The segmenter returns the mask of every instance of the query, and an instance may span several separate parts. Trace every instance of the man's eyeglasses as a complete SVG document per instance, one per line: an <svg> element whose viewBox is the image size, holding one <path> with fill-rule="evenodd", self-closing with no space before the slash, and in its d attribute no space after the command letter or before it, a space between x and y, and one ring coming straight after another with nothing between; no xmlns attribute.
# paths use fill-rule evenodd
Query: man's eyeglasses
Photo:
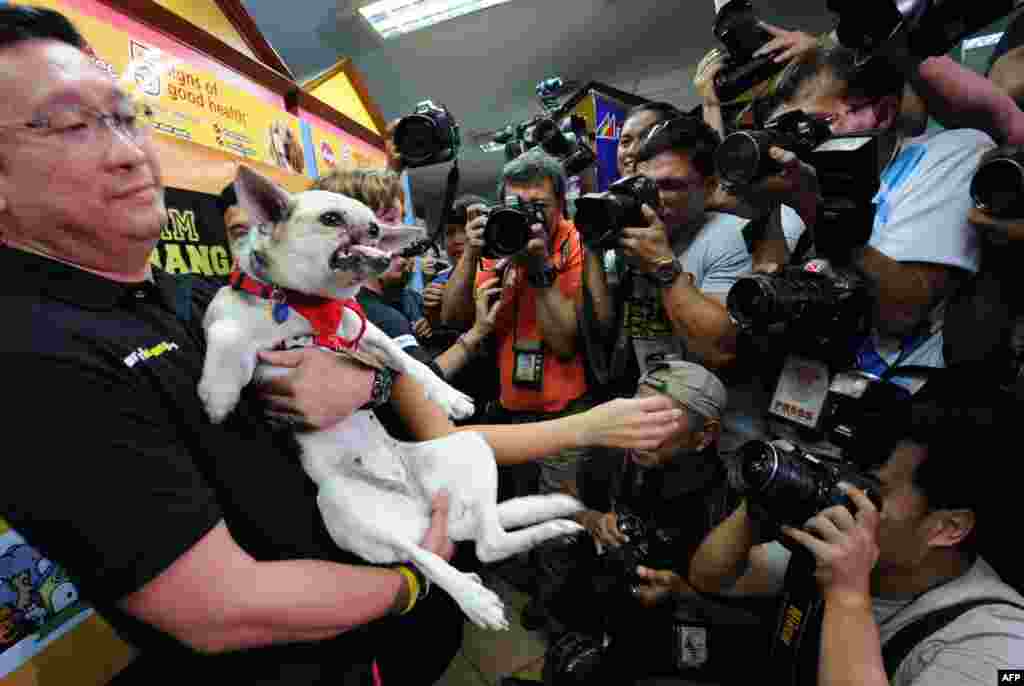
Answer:
<svg viewBox="0 0 1024 686"><path fill-rule="evenodd" d="M57 137L62 143L78 147L84 147L105 142L101 137L111 132L117 133L137 144L144 140L149 130L149 120L153 115L152 109L147 103L126 103L122 108L113 112L104 112L82 105L71 105L54 108L26 122L0 123L0 130L21 130L30 132L43 137Z"/></svg>

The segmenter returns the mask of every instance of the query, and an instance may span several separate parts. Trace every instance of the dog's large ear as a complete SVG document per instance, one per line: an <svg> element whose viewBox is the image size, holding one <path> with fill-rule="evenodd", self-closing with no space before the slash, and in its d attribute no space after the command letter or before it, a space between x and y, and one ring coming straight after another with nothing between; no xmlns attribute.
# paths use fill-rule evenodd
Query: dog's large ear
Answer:
<svg viewBox="0 0 1024 686"><path fill-rule="evenodd" d="M273 226L285 220L289 211L292 197L288 191L244 165L240 164L234 185L240 206L247 212L252 225L266 224Z"/></svg>
<svg viewBox="0 0 1024 686"><path fill-rule="evenodd" d="M390 224L377 221L380 231L380 237L378 248L383 251L393 253L398 252L418 241L426 237L426 232L422 227L402 224Z"/></svg>

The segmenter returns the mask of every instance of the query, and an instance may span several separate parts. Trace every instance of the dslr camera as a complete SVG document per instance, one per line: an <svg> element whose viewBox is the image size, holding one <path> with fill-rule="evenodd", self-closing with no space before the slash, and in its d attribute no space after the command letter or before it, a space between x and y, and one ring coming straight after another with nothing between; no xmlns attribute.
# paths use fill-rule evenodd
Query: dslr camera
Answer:
<svg viewBox="0 0 1024 686"><path fill-rule="evenodd" d="M729 101L735 99L755 85L773 77L785 67L785 63L775 63L772 55L754 57L754 53L774 37L761 27L750 0L729 0L718 12L713 30L715 36L727 49L727 57L722 69L716 75L714 81L715 92L722 101Z"/></svg>
<svg viewBox="0 0 1024 686"><path fill-rule="evenodd" d="M606 549L600 559L601 571L595 581L606 590L624 590L631 589L640 582L636 572L637 566L646 564L649 558L650 548L648 537L648 529L644 521L633 513L623 512L617 515L617 527L630 540L618 546Z"/></svg>
<svg viewBox="0 0 1024 686"><path fill-rule="evenodd" d="M762 130L739 130L726 136L715 152L715 164L721 178L726 184L743 187L770 176L780 173L783 169L769 154L770 148L777 147L793 152L803 160L833 135L827 123L812 117L800 110L794 110L783 114L768 122Z"/></svg>
<svg viewBox="0 0 1024 686"><path fill-rule="evenodd" d="M496 138L496 142L505 142L505 153L507 162L513 160L528 150L539 147L548 154L559 159L567 176L577 176L596 162L596 155L587 142L586 121L578 115L572 114L561 126L550 116L538 116L515 127L508 127L504 133Z"/></svg>
<svg viewBox="0 0 1024 686"><path fill-rule="evenodd" d="M787 266L772 274L757 273L739 278L727 294L728 311L740 330L751 334L783 339L788 348L817 358L824 352L848 348L850 341L867 332L871 318L873 300L866 276L854 268L837 268L825 259L817 258L800 265Z"/></svg>
<svg viewBox="0 0 1024 686"><path fill-rule="evenodd" d="M504 204L494 205L485 210L487 218L483 234L484 246L481 255L489 259L498 259L515 255L524 250L533 236L531 227L536 224L547 225L544 204L524 200L515 195L506 197Z"/></svg>
<svg viewBox="0 0 1024 686"><path fill-rule="evenodd" d="M1004 218L1024 218L1024 146L1014 145L996 147L983 155L971 183L970 192L977 207L993 217Z"/></svg>
<svg viewBox="0 0 1024 686"><path fill-rule="evenodd" d="M771 525L801 528L806 521L824 509L837 505L844 505L853 512L857 511L849 497L838 485L841 480L863 490L876 506L881 507L880 484L877 478L863 471L854 463L808 452L785 441L768 442L755 440L745 443L739 450L735 484L748 501L753 516Z"/></svg>
<svg viewBox="0 0 1024 686"><path fill-rule="evenodd" d="M404 165L410 168L422 167L451 161L456 157L461 143L458 124L445 105L436 105L430 100L419 103L413 113L401 119L398 123L393 134L394 143Z"/></svg>
<svg viewBox="0 0 1024 686"><path fill-rule="evenodd" d="M574 222L584 244L598 250L614 249L617 245L623 229L630 226L647 226L647 220L641 209L644 203L653 209L659 208L659 196L656 184L650 179L641 175L634 175L615 182L605 192L585 194L576 200L576 211Z"/></svg>
<svg viewBox="0 0 1024 686"><path fill-rule="evenodd" d="M840 44L856 51L862 63L875 55L894 49L908 53L921 59L946 54L962 39L1010 13L1020 4L1019 0L990 0L980 3L963 0L827 0L827 8L838 15L836 33Z"/></svg>

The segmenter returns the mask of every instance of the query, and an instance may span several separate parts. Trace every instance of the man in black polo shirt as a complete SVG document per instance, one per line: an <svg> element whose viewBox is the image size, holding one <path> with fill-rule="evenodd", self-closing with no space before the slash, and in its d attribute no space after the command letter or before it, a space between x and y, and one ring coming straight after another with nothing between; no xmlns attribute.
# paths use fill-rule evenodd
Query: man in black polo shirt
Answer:
<svg viewBox="0 0 1024 686"><path fill-rule="evenodd" d="M200 323L212 290L190 279L177 280L147 265L165 217L159 170L149 136L128 100L82 50L83 40L61 14L24 7L1 7L0 20L0 282L6 323L0 350L14 377L5 415L21 453L5 461L5 495L0 514L46 556L68 568L82 594L155 669L141 680L227 676L236 684L371 684L371 662L379 654L381 675L387 684L432 683L459 645L462 621L442 592L420 602L419 578L408 569L374 568L339 550L326 532L315 503L315 489L300 468L290 434L268 428L261 399L247 395L225 425L211 425L196 394L205 349ZM337 413L339 388L352 399L349 412L370 400L373 374L322 352L301 352L286 400L304 412L332 393ZM447 503L442 497L422 545L447 558L453 550L445 529ZM440 655L444 664L426 664L422 660ZM390 613L406 616L376 622Z"/></svg>

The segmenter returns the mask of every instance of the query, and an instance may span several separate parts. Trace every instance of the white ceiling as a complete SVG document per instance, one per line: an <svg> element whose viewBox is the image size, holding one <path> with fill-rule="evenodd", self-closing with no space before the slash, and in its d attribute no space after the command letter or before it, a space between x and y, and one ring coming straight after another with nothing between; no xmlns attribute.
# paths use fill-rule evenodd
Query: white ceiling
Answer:
<svg viewBox="0 0 1024 686"><path fill-rule="evenodd" d="M373 38L353 16L353 0L243 0L258 25L300 80L323 70L342 57L351 57L366 78L369 91L388 119L409 113L418 101L429 99L446 104L460 123L464 140L460 163L463 191L491 194L504 157L502 153L482 153L469 139L468 132L490 130L521 121L541 111L533 90L538 81L556 75L568 80L595 80L650 99L665 100L687 108L699 104L691 85L694 65L715 42L712 32L714 8L711 0L517 0L382 43ZM761 18L784 26L818 33L832 27L823 0L775 0L771 3L754 1ZM449 164L413 170L415 198L430 208L438 202Z"/></svg>

